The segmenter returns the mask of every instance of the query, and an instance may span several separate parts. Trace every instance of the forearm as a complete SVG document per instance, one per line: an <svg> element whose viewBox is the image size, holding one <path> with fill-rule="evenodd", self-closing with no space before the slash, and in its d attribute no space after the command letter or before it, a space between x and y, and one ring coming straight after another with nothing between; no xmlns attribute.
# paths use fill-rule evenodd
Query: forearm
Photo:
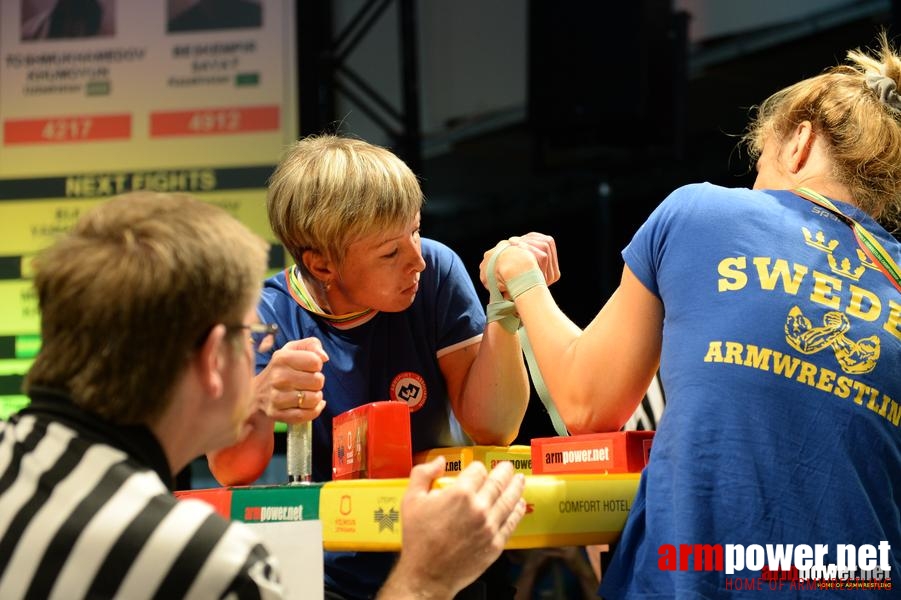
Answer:
<svg viewBox="0 0 901 600"><path fill-rule="evenodd" d="M476 443L487 445L508 445L516 437L527 407L529 398L529 383L517 334L505 331L498 323L489 323L486 329L477 354L469 370L455 410L455 414L466 432Z"/></svg>
<svg viewBox="0 0 901 600"><path fill-rule="evenodd" d="M459 590L442 587L434 578L424 577L417 574L414 570L407 568L403 555L378 593L377 600L451 600Z"/></svg>
<svg viewBox="0 0 901 600"><path fill-rule="evenodd" d="M547 287L539 286L524 293L517 298L516 307L527 335L544 383L557 409L570 431L578 430L580 418L585 400L577 381L573 379L581 372L573 366L573 357L577 350L582 330L569 319L556 305Z"/></svg>
<svg viewBox="0 0 901 600"><path fill-rule="evenodd" d="M528 333L535 356L546 385L562 418L572 433L618 430L625 422L644 393L659 364L661 310L658 302L644 297L636 297L636 293L650 295L646 290L633 288L639 283L633 278L627 291L621 286L587 328L583 331L568 319L557 306L547 288L538 286L516 298L516 306Z"/></svg>

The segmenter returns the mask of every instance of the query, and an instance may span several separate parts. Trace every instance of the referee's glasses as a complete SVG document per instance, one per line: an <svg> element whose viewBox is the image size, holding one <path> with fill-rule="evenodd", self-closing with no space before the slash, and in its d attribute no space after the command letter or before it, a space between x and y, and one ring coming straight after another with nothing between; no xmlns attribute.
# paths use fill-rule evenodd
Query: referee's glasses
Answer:
<svg viewBox="0 0 901 600"><path fill-rule="evenodd" d="M274 340L274 336L278 330L277 324L273 323L251 323L232 326L226 326L226 329L231 331L239 329L245 329L249 330L249 335L253 348L254 352L264 352L270 349Z"/></svg>

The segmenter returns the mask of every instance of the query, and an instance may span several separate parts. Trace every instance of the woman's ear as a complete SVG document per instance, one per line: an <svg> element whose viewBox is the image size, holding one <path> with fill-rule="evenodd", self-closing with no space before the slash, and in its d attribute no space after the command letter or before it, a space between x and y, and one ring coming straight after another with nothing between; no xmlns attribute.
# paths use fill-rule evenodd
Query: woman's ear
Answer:
<svg viewBox="0 0 901 600"><path fill-rule="evenodd" d="M332 280L335 276L332 261L325 257L320 251L309 249L303 251L302 258L303 265L307 271L317 280L321 282L327 282Z"/></svg>
<svg viewBox="0 0 901 600"><path fill-rule="evenodd" d="M211 330L195 354L192 365L198 379L198 384L204 392L213 397L218 398L224 393L224 383L223 372L226 367L223 350L228 350L223 347L227 344L226 335L226 327L222 324L216 324Z"/></svg>
<svg viewBox="0 0 901 600"><path fill-rule="evenodd" d="M789 140L789 169L791 173L798 173L806 164L810 157L815 135L811 121L802 121L796 128Z"/></svg>

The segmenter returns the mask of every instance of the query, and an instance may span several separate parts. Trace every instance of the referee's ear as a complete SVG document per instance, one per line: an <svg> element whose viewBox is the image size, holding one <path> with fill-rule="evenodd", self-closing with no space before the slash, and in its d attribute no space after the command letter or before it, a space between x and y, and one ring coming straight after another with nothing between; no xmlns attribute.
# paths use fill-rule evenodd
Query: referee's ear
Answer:
<svg viewBox="0 0 901 600"><path fill-rule="evenodd" d="M225 353L229 350L226 337L226 327L222 324L217 324L211 330L201 345L197 347L188 367L189 375L196 378L196 384L209 397L218 398L223 395L225 386L224 373L228 367Z"/></svg>

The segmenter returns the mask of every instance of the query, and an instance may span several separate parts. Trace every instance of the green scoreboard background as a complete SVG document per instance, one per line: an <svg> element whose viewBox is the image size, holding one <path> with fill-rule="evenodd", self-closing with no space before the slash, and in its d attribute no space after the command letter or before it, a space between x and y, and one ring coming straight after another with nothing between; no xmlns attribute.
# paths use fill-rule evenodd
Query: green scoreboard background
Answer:
<svg viewBox="0 0 901 600"><path fill-rule="evenodd" d="M35 39L33 23L47 3L43 0L0 2L0 271L0 419L28 403L22 392L22 380L40 347L39 316L29 268L34 255L68 230L86 210L118 193L142 189L192 193L229 211L259 234L272 241L264 207L266 182L283 149L294 140L298 132L294 0L259 0L260 19L238 28L168 31L167 22L191 4L190 0L151 2L100 1L104 12L102 29L91 37L64 39ZM269 263L273 271L286 265L283 250L274 244Z"/></svg>

